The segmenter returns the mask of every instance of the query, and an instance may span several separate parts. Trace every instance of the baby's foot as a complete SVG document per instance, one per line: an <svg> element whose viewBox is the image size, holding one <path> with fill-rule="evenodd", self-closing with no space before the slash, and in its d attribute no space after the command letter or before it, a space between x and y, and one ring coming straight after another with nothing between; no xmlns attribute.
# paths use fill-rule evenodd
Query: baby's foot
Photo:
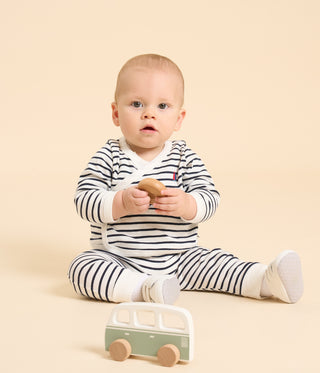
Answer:
<svg viewBox="0 0 320 373"><path fill-rule="evenodd" d="M180 290L180 286L178 280L175 276L161 275L157 276L149 276L145 281L142 286L142 295L145 302L150 302L168 304L173 304L179 296Z"/></svg>
<svg viewBox="0 0 320 373"><path fill-rule="evenodd" d="M300 259L297 253L293 251L285 251L280 254L277 257L267 268L265 275L265 283L273 296L287 303L295 303L300 299L303 293L303 282L301 264Z"/></svg>

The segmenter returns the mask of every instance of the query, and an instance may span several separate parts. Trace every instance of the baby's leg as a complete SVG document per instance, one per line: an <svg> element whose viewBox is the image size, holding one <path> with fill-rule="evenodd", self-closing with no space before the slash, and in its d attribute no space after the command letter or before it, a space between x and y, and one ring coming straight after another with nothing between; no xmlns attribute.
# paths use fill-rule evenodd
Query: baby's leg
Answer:
<svg viewBox="0 0 320 373"><path fill-rule="evenodd" d="M74 288L77 293L90 298L112 302L119 302L132 301L137 288L141 288L142 284L146 279L148 275L127 268L124 262L104 250L89 250L76 257L72 262L69 268L68 276Z"/></svg>
<svg viewBox="0 0 320 373"><path fill-rule="evenodd" d="M268 266L254 262L244 262L235 257L231 254L218 249L210 251L206 249L198 247L183 254L180 259L178 275L182 289L187 290L205 290L220 291L259 299L268 296L273 296L287 303L294 303L298 301L302 295L303 291L303 283L300 259L296 252L290 251L286 251L282 253Z"/></svg>
<svg viewBox="0 0 320 373"><path fill-rule="evenodd" d="M240 260L231 254L219 249L210 250L199 247L188 251L181 255L178 270L178 276L182 290L209 290L222 292L256 298L261 298L260 293L261 285L267 266L254 262L245 262Z"/></svg>
<svg viewBox="0 0 320 373"><path fill-rule="evenodd" d="M173 304L180 292L180 287L176 277L169 275L146 275L137 263L136 266L132 257L130 260L116 256L104 250L96 249L85 252L76 257L70 265L68 276L76 292L82 295L99 300L104 300L110 302L120 302L143 301Z"/></svg>

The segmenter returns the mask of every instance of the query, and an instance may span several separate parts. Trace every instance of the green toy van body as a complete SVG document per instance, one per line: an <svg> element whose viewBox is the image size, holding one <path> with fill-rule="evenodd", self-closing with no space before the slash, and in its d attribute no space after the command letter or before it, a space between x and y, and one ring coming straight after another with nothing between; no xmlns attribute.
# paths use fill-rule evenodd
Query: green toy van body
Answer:
<svg viewBox="0 0 320 373"><path fill-rule="evenodd" d="M167 344L171 344L175 346L180 350L180 361L191 361L193 357L193 327L192 318L189 312L185 309L173 306L153 303L136 302L132 303L123 303L116 306L110 316L105 332L105 348L108 352L110 344L119 339L125 339L131 344L131 355L152 356L157 356L158 349ZM141 323L138 316L138 312L151 313L153 321L152 325ZM173 315L176 320L180 321L179 327L169 326L165 325L163 315ZM119 316L122 311L126 311L128 317L126 322L119 320Z"/></svg>

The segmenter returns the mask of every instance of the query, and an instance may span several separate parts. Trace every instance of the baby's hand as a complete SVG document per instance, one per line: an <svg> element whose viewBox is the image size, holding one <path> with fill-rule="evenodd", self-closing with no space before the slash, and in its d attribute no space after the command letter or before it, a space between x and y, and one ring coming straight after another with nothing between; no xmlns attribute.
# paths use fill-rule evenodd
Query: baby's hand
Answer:
<svg viewBox="0 0 320 373"><path fill-rule="evenodd" d="M148 210L150 202L150 198L147 192L140 190L135 187L130 187L130 188L123 190L118 191L115 195L113 202L112 211L113 219L116 220L123 216L133 214L139 214L144 212Z"/></svg>
<svg viewBox="0 0 320 373"><path fill-rule="evenodd" d="M135 187L130 187L130 188L123 190L122 197L122 203L124 208L127 212L127 214L143 213L144 212L148 210L150 202L150 197L149 197L147 192L139 189Z"/></svg>
<svg viewBox="0 0 320 373"><path fill-rule="evenodd" d="M196 202L194 198L190 194L186 193L182 190L177 188L167 188L161 191L161 197L156 197L155 201L153 205L156 209L157 213L164 215L174 216L181 217L186 220L190 220L194 218L196 214L197 210Z"/></svg>

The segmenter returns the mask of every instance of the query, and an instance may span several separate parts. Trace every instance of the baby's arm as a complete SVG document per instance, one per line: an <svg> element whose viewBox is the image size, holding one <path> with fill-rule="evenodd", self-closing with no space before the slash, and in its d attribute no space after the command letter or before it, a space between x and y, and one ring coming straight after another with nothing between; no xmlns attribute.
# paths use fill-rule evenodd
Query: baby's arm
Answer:
<svg viewBox="0 0 320 373"><path fill-rule="evenodd" d="M181 149L181 158L185 160L181 167L182 172L178 180L178 188L168 188L163 191L163 195L156 200L154 207L158 209L158 213L168 215L179 216L185 220L190 221L196 224L205 221L211 217L215 212L219 202L220 196L214 185L213 181L204 164L197 154L190 149L186 147Z"/></svg>
<svg viewBox="0 0 320 373"><path fill-rule="evenodd" d="M116 161L117 152L113 153L113 143L111 139L91 158L85 169L80 176L74 200L78 214L84 219L92 223L101 224L105 224L114 220L112 212L113 206L113 201L117 192L112 190L113 157Z"/></svg>
<svg viewBox="0 0 320 373"><path fill-rule="evenodd" d="M140 190L136 187L131 187L127 189L116 192L111 190L112 178L112 150L108 142L103 148L99 150L89 162L86 168L80 176L75 198L75 202L78 213L84 219L92 223L105 224L116 220L123 216L131 214L140 214L148 210L150 202L150 198L147 192Z"/></svg>

